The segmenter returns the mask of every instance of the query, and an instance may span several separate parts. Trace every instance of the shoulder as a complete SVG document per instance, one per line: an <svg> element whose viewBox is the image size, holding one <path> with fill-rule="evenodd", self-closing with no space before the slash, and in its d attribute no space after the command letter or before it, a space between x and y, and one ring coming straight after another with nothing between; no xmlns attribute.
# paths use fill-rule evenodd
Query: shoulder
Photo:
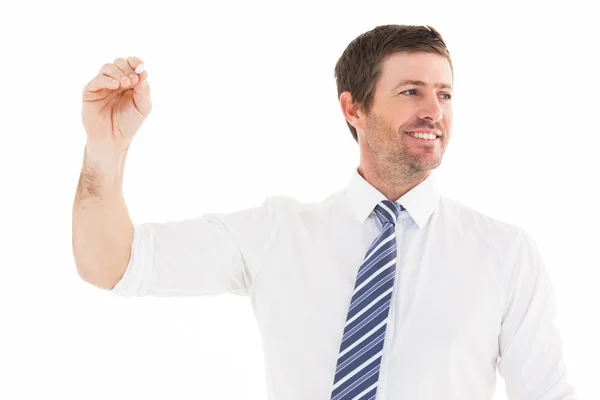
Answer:
<svg viewBox="0 0 600 400"><path fill-rule="evenodd" d="M490 245L498 246L506 250L516 246L524 240L531 240L531 238L525 230L519 226L475 209L456 200L442 195L440 198L439 206L437 212L437 218L445 222L444 226L462 235L476 239L485 245Z"/></svg>
<svg viewBox="0 0 600 400"><path fill-rule="evenodd" d="M270 205L271 208L278 214L289 216L299 216L307 214L312 214L329 213L335 212L345 205L345 198L343 190L339 190L323 198L311 201L303 201L289 195L283 195L269 196L265 199L265 203Z"/></svg>

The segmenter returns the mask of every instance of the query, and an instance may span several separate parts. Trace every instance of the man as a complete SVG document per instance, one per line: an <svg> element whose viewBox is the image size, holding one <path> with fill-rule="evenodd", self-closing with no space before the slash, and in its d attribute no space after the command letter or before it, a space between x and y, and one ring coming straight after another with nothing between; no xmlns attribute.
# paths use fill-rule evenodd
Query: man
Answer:
<svg viewBox="0 0 600 400"><path fill-rule="evenodd" d="M83 280L123 296L160 296L236 294L250 297L263 340L269 399L328 399L442 399L479 400L493 397L498 367L510 399L574 400L573 390L567 381L560 336L554 324L555 308L554 290L534 241L524 230L469 209L439 193L432 170L439 166L451 136L453 70L450 55L440 34L432 27L387 25L378 27L355 38L343 53L335 68L340 106L349 128L360 149L360 163L353 172L348 186L316 204L303 204L287 196L269 197L259 206L227 214L212 213L181 222L131 224L122 193L123 167L130 142L152 108L146 70L137 76L143 60L133 57L105 65L83 90L83 121L87 136L84 164L74 206L73 243L77 269Z"/></svg>

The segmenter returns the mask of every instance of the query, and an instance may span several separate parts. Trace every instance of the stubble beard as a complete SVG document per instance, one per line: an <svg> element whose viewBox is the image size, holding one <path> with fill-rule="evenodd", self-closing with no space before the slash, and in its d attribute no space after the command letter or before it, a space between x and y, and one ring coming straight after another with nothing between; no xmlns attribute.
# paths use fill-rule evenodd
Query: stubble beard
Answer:
<svg viewBox="0 0 600 400"><path fill-rule="evenodd" d="M378 176L393 184L402 185L408 182L421 179L430 170L440 165L439 160L435 162L428 162L417 155L411 152L409 147L406 143L405 133L401 130L396 131L384 121L380 118L376 116L371 116L367 122L365 129L365 135L366 143L370 153L370 157L373 161L373 168L376 169Z"/></svg>

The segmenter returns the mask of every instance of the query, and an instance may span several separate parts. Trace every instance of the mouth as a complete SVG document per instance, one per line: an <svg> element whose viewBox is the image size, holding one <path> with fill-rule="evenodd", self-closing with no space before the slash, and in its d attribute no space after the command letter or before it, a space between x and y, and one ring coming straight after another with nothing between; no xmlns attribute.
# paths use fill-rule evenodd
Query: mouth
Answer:
<svg viewBox="0 0 600 400"><path fill-rule="evenodd" d="M436 133L432 133L412 132L404 132L404 134L418 141L426 143L429 142L435 142L439 140L440 139L440 135Z"/></svg>

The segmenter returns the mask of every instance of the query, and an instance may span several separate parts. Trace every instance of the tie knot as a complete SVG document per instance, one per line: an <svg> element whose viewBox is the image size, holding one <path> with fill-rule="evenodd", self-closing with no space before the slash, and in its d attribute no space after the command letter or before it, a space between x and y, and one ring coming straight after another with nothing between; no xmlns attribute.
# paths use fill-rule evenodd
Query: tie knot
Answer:
<svg viewBox="0 0 600 400"><path fill-rule="evenodd" d="M381 221L382 225L386 222L391 223L395 225L400 211L404 210L404 207L398 203L387 200L383 200L377 205L374 210Z"/></svg>

